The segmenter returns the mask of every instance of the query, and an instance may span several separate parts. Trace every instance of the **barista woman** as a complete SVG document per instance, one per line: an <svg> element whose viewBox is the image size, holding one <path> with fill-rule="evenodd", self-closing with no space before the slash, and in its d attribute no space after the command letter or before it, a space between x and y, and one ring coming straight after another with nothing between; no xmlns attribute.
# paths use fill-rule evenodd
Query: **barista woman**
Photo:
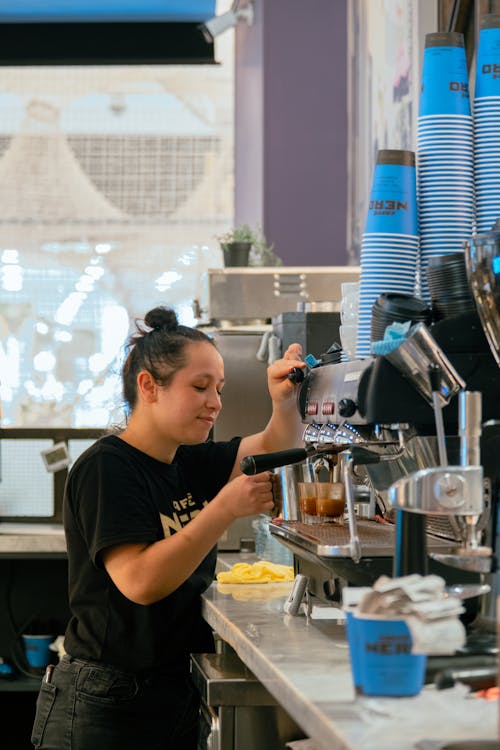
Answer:
<svg viewBox="0 0 500 750"><path fill-rule="evenodd" d="M130 339L122 374L124 395L130 415L124 431L101 438L75 462L67 482L64 513L69 563L69 596L72 615L65 637L66 656L43 678L32 735L33 746L47 750L196 750L198 725L198 699L189 677L189 653L214 650L210 630L201 617L201 596L214 578L217 540L236 518L269 511L273 505L269 472L247 477L238 470L242 456L288 448L299 444L301 427L295 401L295 385L286 377L294 367L302 367L300 346L291 345L283 358L268 367L268 385L273 405L271 420L261 433L225 442L206 441L221 408L224 373L223 361L212 340L199 330L179 325L174 311L160 307L150 311Z"/></svg>

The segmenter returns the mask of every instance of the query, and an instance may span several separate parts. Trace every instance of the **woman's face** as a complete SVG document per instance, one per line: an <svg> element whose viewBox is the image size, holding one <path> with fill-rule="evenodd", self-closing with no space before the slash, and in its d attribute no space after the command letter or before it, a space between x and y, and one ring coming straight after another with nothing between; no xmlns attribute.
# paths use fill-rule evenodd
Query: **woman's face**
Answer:
<svg viewBox="0 0 500 750"><path fill-rule="evenodd" d="M189 342L185 349L187 360L186 365L177 371L167 386L159 387L158 402L159 411L158 416L163 430L170 439L179 444L197 444L205 441L221 409L221 393L224 383L224 368L222 356L213 345L207 342Z"/></svg>

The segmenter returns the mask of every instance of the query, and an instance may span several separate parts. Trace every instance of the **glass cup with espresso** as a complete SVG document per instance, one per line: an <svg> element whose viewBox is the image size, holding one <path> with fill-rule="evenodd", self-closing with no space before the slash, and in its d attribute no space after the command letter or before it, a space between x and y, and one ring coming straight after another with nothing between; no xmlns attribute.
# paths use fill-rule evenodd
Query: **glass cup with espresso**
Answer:
<svg viewBox="0 0 500 750"><path fill-rule="evenodd" d="M301 517L302 522L307 523L317 523L317 502L316 489L317 483L312 481L306 482L298 482L298 487L300 507Z"/></svg>
<svg viewBox="0 0 500 750"><path fill-rule="evenodd" d="M316 482L316 511L319 523L335 523L343 525L344 521L345 501L345 488L343 483L339 482Z"/></svg>

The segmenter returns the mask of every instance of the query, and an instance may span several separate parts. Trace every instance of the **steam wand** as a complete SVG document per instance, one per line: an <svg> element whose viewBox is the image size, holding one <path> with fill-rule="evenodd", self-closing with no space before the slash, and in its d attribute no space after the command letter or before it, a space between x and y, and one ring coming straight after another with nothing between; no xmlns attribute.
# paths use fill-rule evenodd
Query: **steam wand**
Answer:
<svg viewBox="0 0 500 750"><path fill-rule="evenodd" d="M437 364L432 364L428 366L428 371L432 393L432 398L436 428L439 462L443 467L448 465L447 452L446 448L444 427L440 395L441 382L442 372L441 367Z"/></svg>

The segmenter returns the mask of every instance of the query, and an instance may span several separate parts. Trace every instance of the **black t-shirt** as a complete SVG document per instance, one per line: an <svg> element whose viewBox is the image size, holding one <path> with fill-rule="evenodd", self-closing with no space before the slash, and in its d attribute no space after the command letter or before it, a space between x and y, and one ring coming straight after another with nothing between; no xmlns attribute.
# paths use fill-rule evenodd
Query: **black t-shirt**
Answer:
<svg viewBox="0 0 500 750"><path fill-rule="evenodd" d="M71 656L113 665L125 671L139 673L175 671L188 664L189 653L211 650L211 632L201 616L201 594L214 580L216 548L211 551L195 571L176 591L152 605L135 604L120 593L103 566L99 553L111 545L142 542L151 543L167 537L183 527L217 494L229 478L241 439L236 438L229 442L207 442L199 445L179 447L172 465L163 463L132 447L115 435L102 438L81 455L70 471L66 488L64 517L69 563L69 597L72 616L65 635L65 649Z"/></svg>

